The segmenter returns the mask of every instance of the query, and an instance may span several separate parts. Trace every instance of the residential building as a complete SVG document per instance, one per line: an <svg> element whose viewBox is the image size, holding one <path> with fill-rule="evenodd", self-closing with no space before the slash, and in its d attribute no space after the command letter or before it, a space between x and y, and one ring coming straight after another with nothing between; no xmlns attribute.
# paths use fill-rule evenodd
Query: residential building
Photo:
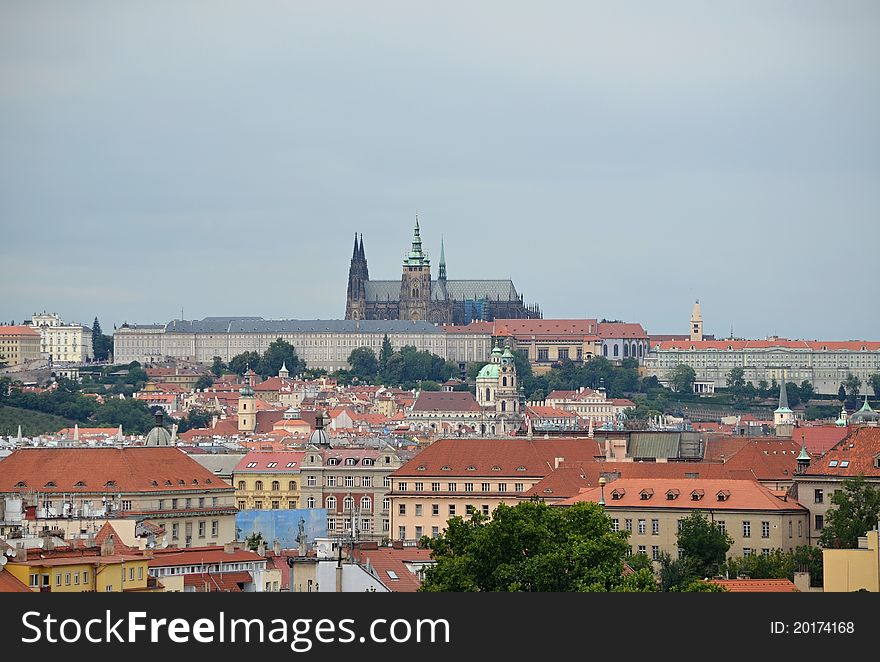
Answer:
<svg viewBox="0 0 880 662"><path fill-rule="evenodd" d="M296 509L301 507L300 493L302 461L305 451L252 451L244 456L233 471L233 484L236 489L236 503L239 510L264 509Z"/></svg>
<svg viewBox="0 0 880 662"><path fill-rule="evenodd" d="M642 548L650 550L654 561L663 553L679 558L677 543L679 522L697 511L725 530L734 541L727 555L733 557L764 553L775 549L790 550L809 543L808 509L784 493L771 491L754 480L708 479L621 478L603 486L591 488L554 505L563 507L582 502L604 503L606 512L615 527L628 530L627 522L632 523L629 541L635 554Z"/></svg>
<svg viewBox="0 0 880 662"><path fill-rule="evenodd" d="M77 324L65 324L56 313L43 312L39 314L35 313L29 322L30 326L39 332L41 340L41 357L54 362L68 362L81 363L92 360L94 356L92 336L92 331L90 327Z"/></svg>
<svg viewBox="0 0 880 662"><path fill-rule="evenodd" d="M279 592L281 585L281 574L279 570L268 567L268 560L264 555L243 548L241 543L229 543L223 546L203 546L180 550L168 548L154 550L153 558L149 560L149 575L166 584L169 591L196 592Z"/></svg>
<svg viewBox="0 0 880 662"><path fill-rule="evenodd" d="M17 366L41 359L41 335L30 326L22 325L1 325L0 330L0 364L4 364L8 367Z"/></svg>
<svg viewBox="0 0 880 662"><path fill-rule="evenodd" d="M859 539L859 546L855 549L823 549L823 584L825 592L850 592L857 591L880 592L880 540L878 540L878 531L876 528Z"/></svg>

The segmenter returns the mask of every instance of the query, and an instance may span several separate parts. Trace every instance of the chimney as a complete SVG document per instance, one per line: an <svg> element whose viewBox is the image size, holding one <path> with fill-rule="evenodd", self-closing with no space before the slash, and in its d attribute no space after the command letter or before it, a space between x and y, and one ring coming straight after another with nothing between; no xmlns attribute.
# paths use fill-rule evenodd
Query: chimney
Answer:
<svg viewBox="0 0 880 662"><path fill-rule="evenodd" d="M558 469L561 463L563 463L565 459L564 457L555 457L554 460L554 469Z"/></svg>
<svg viewBox="0 0 880 662"><path fill-rule="evenodd" d="M281 555L281 551L282 549L280 541L276 539L273 543L273 554L277 557Z"/></svg>
<svg viewBox="0 0 880 662"><path fill-rule="evenodd" d="M396 540L392 541L392 549L403 549L403 541L401 540Z"/></svg>
<svg viewBox="0 0 880 662"><path fill-rule="evenodd" d="M795 572L793 577L796 588L801 592L807 592L811 591L810 584L810 572Z"/></svg>
<svg viewBox="0 0 880 662"><path fill-rule="evenodd" d="M229 554L235 553L236 547L235 543L231 542L223 544L224 552L224 553Z"/></svg>
<svg viewBox="0 0 880 662"><path fill-rule="evenodd" d="M111 534L101 543L100 554L102 556L112 556L115 552L115 543L113 534Z"/></svg>
<svg viewBox="0 0 880 662"><path fill-rule="evenodd" d="M256 551L259 556L264 557L266 552L266 547L265 543L260 543Z"/></svg>

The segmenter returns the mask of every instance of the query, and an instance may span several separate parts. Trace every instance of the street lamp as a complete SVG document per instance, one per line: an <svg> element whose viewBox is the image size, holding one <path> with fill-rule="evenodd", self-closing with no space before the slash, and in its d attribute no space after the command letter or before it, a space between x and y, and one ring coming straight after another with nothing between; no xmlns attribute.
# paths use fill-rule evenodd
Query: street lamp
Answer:
<svg viewBox="0 0 880 662"><path fill-rule="evenodd" d="M598 482L600 487L600 496L599 505L605 507L604 487L605 489L606 480L604 476L599 478Z"/></svg>

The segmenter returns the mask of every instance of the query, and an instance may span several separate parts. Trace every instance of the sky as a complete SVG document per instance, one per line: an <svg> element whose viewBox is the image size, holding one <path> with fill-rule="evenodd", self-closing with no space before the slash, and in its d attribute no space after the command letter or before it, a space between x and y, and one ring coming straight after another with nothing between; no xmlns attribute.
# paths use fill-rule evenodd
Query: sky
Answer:
<svg viewBox="0 0 880 662"><path fill-rule="evenodd" d="M700 299L707 334L757 338L880 339L880 309L876 296L880 235L880 3L870 1L566 2L279 2L4 1L0 6L0 320L18 322L43 309L88 325L97 315L106 333L114 325L231 315L308 319L342 318L354 232L362 232L372 279L399 279L416 212L435 271L443 237L449 278L511 278L528 303L539 303L545 317L617 319L642 323L649 333L686 333L693 300Z"/></svg>

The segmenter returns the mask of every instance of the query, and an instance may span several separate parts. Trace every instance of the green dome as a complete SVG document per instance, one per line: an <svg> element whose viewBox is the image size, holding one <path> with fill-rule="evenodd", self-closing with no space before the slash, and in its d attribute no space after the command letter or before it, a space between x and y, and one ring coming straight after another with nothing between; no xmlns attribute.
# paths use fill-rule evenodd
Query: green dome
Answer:
<svg viewBox="0 0 880 662"><path fill-rule="evenodd" d="M503 352L502 353L502 349L498 346L495 346L492 351L491 354L493 356L501 356Z"/></svg>
<svg viewBox="0 0 880 662"><path fill-rule="evenodd" d="M510 348L506 347L503 352L502 357L505 358L514 358L514 356Z"/></svg>
<svg viewBox="0 0 880 662"><path fill-rule="evenodd" d="M485 379L485 378L498 380L499 375L499 367L497 364L489 363L484 366L479 372L476 379Z"/></svg>

